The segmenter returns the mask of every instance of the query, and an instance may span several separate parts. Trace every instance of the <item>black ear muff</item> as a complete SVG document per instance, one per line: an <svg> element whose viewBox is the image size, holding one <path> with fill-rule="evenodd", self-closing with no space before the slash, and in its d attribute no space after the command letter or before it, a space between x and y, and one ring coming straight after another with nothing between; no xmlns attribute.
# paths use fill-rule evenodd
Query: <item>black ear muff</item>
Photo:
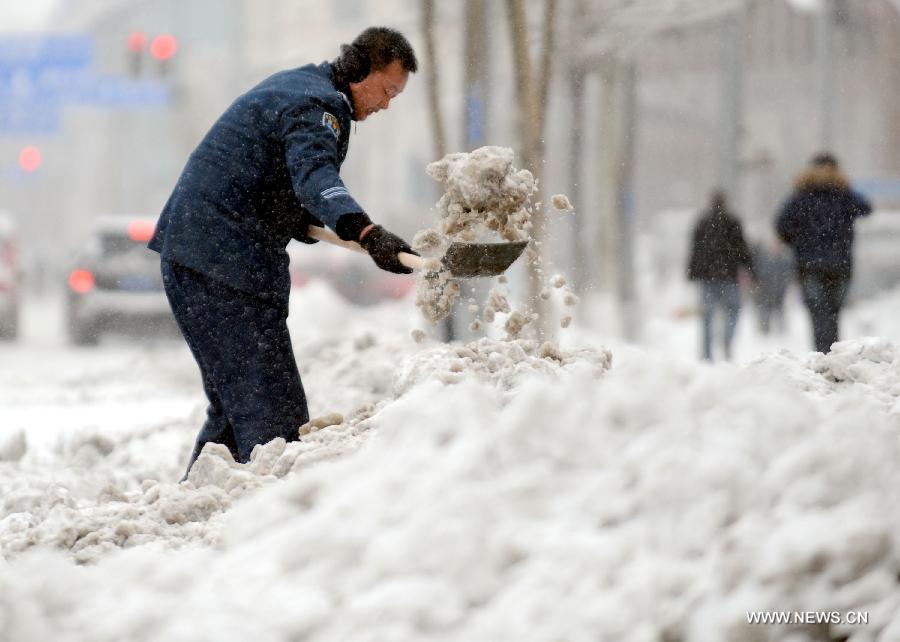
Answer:
<svg viewBox="0 0 900 642"><path fill-rule="evenodd" d="M348 45L342 53L343 65L344 71L348 82L359 83L369 75L370 67L370 62L368 58L362 50L354 45Z"/></svg>

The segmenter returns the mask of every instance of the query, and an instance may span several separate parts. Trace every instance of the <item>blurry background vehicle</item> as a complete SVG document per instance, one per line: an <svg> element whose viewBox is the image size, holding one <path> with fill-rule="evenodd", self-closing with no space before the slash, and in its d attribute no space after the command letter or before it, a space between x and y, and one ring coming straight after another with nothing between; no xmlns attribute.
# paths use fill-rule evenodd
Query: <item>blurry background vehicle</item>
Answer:
<svg viewBox="0 0 900 642"><path fill-rule="evenodd" d="M17 228L11 214L0 210L0 340L14 339L18 333L19 319L21 274L20 269Z"/></svg>
<svg viewBox="0 0 900 642"><path fill-rule="evenodd" d="M308 244L292 242L288 247L292 288L301 288L314 280L320 280L331 286L338 294L351 303L362 306L373 305L386 301L405 298L414 288L416 278L412 275L398 275L379 270L368 256L324 243Z"/></svg>
<svg viewBox="0 0 900 642"><path fill-rule="evenodd" d="M102 334L111 331L125 332L138 329L142 335L154 331L174 329L175 325L163 288L158 255L147 249L146 244L151 237L155 226L155 218L124 216L104 216L93 221L88 235L67 275L66 321L70 340L74 345L92 345L98 342Z"/></svg>

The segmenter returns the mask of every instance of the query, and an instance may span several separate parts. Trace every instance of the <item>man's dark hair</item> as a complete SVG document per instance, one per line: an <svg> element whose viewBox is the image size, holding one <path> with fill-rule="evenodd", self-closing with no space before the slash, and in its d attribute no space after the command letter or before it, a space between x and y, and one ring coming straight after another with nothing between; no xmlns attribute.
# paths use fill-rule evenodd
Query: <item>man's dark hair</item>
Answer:
<svg viewBox="0 0 900 642"><path fill-rule="evenodd" d="M370 27L365 30L349 45L342 45L340 55L334 60L333 65L338 82L360 82L373 71L380 71L395 61L399 61L402 69L410 73L416 73L418 66L417 60L409 41L398 31L385 27Z"/></svg>
<svg viewBox="0 0 900 642"><path fill-rule="evenodd" d="M728 210L727 195L724 189L714 189L710 195L709 210L714 213L726 213Z"/></svg>
<svg viewBox="0 0 900 642"><path fill-rule="evenodd" d="M811 158L810 164L816 166L826 166L837 169L838 165L837 158L832 153L825 151L816 154Z"/></svg>

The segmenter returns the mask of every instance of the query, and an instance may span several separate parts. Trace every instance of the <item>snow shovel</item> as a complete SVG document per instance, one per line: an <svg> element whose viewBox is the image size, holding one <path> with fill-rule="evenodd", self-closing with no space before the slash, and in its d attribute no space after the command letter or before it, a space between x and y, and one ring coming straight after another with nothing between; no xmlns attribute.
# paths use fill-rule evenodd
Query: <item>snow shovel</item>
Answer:
<svg viewBox="0 0 900 642"><path fill-rule="evenodd" d="M475 243L455 242L451 243L441 260L453 277L463 278L493 276L503 273L522 253L528 242L523 240L512 242L488 243ZM366 254L368 254L358 243L341 239L329 229L310 225L306 234L311 238ZM426 259L416 255L401 252L398 256L400 262L407 267L416 270L425 270Z"/></svg>

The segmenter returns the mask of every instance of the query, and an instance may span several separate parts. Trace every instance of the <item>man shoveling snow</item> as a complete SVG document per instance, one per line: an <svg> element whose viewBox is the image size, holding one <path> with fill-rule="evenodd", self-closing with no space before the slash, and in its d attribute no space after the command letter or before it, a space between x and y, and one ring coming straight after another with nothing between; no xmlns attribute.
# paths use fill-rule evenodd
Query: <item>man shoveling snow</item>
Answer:
<svg viewBox="0 0 900 642"><path fill-rule="evenodd" d="M309 225L328 226L343 240L359 242L381 269L401 274L412 271L397 260L400 252L414 253L405 241L371 221L341 181L339 171L348 150L351 124L385 108L404 90L409 74L417 70L416 56L406 38L397 31L377 26L366 30L333 61L276 73L237 99L220 118L192 154L163 211L149 247L160 253L165 289L177 322L200 368L210 407L188 464L188 471L206 443L224 444L238 462L248 462L253 447L281 436L288 441L298 440L298 427L309 421L308 408L286 323L290 283L286 246L292 238L306 242Z"/></svg>

